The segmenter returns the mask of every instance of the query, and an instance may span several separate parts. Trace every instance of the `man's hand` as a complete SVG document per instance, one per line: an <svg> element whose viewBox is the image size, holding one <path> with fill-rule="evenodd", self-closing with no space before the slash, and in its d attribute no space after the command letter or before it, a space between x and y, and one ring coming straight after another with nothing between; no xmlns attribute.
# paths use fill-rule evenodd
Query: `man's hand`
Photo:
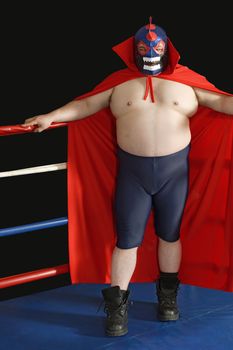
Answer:
<svg viewBox="0 0 233 350"><path fill-rule="evenodd" d="M109 106L110 97L112 93L113 89L108 90L104 91L95 95L79 100L74 100L59 108L46 114L34 116L34 117L26 119L22 125L20 126L24 127L36 125L38 126L32 131L36 132L40 132L44 130L50 126L52 122L67 122L76 120L81 119L93 114L102 109Z"/></svg>
<svg viewBox="0 0 233 350"><path fill-rule="evenodd" d="M24 124L21 124L21 126L26 127L32 125L37 125L37 127L32 131L37 132L41 132L49 127L53 121L53 119L49 116L45 114L46 115L40 115L30 118L26 119L24 122Z"/></svg>

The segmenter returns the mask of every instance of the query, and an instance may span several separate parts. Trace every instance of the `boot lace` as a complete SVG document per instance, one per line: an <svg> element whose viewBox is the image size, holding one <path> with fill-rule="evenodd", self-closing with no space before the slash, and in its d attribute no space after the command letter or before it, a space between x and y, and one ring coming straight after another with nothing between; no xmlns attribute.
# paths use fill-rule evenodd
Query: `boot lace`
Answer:
<svg viewBox="0 0 233 350"><path fill-rule="evenodd" d="M126 309L132 305L133 305L133 301L129 300L127 302L123 300L119 305L113 305L109 303L104 300L102 300L96 312L97 313L98 313L104 302L105 302L104 308L104 311L107 315L112 314L114 315L115 314L119 312L120 309L120 313L123 317L124 313L124 310L121 309L123 304L125 304L125 307Z"/></svg>
<svg viewBox="0 0 233 350"><path fill-rule="evenodd" d="M158 290L158 294L159 300L162 306L163 305L170 306L174 306L175 303L176 305L176 299L178 291L180 288L179 286L176 290L168 294L165 294L165 293Z"/></svg>

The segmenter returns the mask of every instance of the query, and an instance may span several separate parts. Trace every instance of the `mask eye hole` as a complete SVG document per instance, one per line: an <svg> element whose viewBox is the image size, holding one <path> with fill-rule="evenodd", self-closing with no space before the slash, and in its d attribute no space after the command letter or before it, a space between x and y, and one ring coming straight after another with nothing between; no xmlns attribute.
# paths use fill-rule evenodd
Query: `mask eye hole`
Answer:
<svg viewBox="0 0 233 350"><path fill-rule="evenodd" d="M160 40L157 44L157 45L153 47L154 51L161 56L164 54L165 50L165 42L162 40Z"/></svg>
<svg viewBox="0 0 233 350"><path fill-rule="evenodd" d="M149 47L142 41L141 41L139 42L138 42L137 46L137 50L140 55L142 56L147 55L145 54L149 51Z"/></svg>

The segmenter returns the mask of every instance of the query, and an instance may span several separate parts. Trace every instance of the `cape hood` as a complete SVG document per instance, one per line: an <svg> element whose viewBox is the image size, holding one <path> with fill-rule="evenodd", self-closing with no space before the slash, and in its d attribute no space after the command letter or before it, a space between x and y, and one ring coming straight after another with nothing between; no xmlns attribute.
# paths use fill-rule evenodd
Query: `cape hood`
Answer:
<svg viewBox="0 0 233 350"><path fill-rule="evenodd" d="M220 113L205 107L200 106L196 114L190 119L191 145L189 156L189 193L183 214L180 235L182 246L182 260L179 272L181 283L229 291L233 291L233 159L233 116ZM68 123L68 125L68 234L70 275L72 283L110 283L111 265L112 252L115 246L116 238L113 204L118 164L117 153L116 120L108 107L84 119ZM153 282L159 277L159 268L157 260L157 245L158 241L153 223L153 208L145 230L143 243L139 248L136 268L130 282ZM112 48L125 63L127 68L115 72L106 78L91 91L75 99L81 99L101 92L129 80L145 76L137 70L133 60L133 36ZM169 52L169 64L164 72L155 77L166 79L224 94L231 95L218 89L204 77L186 67L178 64L180 55L169 40L168 48ZM143 98L147 98L149 89L152 98L152 90L147 76L147 90Z"/></svg>

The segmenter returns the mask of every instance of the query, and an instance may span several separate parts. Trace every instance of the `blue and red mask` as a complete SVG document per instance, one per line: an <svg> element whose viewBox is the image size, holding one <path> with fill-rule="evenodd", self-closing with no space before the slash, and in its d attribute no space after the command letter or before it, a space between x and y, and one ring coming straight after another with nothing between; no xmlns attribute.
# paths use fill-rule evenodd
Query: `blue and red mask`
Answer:
<svg viewBox="0 0 233 350"><path fill-rule="evenodd" d="M152 24L152 19L150 16L150 23L144 26L138 30L134 37L135 51L134 49L135 58L135 62L138 68L143 74L150 75L157 75L163 71L166 67L167 61L167 43L168 39L165 31L160 27Z"/></svg>

